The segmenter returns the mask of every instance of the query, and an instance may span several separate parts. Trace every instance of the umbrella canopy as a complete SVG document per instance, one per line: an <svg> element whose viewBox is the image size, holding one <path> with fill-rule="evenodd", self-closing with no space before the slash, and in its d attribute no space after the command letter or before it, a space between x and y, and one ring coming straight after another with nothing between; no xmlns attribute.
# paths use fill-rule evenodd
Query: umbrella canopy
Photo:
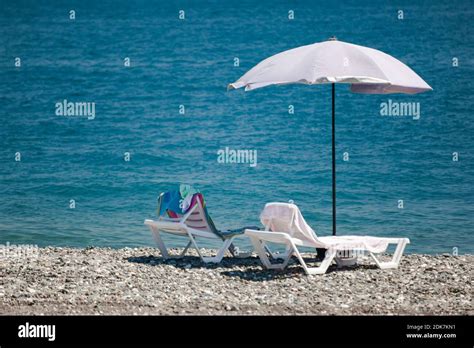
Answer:
<svg viewBox="0 0 474 348"><path fill-rule="evenodd" d="M351 90L356 93L375 94L402 93L415 94L433 89L407 66L395 58L375 49L370 48L335 40L330 40L323 42L299 47L282 52L265 59L250 70L234 83L229 84L230 90L244 87L247 91L271 85L278 85L295 83L308 84L346 83L351 84Z"/></svg>
<svg viewBox="0 0 474 348"><path fill-rule="evenodd" d="M333 38L327 41L299 47L282 52L265 59L250 70L235 82L228 85L228 89L236 89L244 87L247 91L271 85L298 84L332 84L332 188L333 234L336 235L336 177L335 132L335 83L343 83L350 84L351 92L367 94L384 94L397 93L414 94L432 90L432 88L410 68L395 58L378 50L348 43Z"/></svg>

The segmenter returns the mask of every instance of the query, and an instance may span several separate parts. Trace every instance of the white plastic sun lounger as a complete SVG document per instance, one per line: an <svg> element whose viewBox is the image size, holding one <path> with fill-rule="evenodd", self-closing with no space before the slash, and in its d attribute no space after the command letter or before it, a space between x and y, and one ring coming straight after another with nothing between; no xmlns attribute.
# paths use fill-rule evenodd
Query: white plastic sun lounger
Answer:
<svg viewBox="0 0 474 348"><path fill-rule="evenodd" d="M185 256L190 247L194 248L203 262L208 263L219 263L222 259L228 250L232 256L241 258L250 256L252 253L239 253L238 248L233 247L232 243L235 237L242 234L236 234L235 230L229 231L219 231L220 236L214 232L215 228L208 220L204 209L199 198L194 205L186 214L179 218L173 218L161 217L158 221L147 219L143 222L150 228L154 239L164 259L175 258L181 258ZM161 236L161 233L168 233L177 236L187 237L189 241L183 251L178 255L171 255L168 251L166 246ZM221 243L216 255L212 257L206 257L202 255L196 240L197 237L215 240Z"/></svg>
<svg viewBox="0 0 474 348"><path fill-rule="evenodd" d="M318 237L304 219L300 211L296 205L287 203L267 203L260 217L262 223L265 227L265 231L246 229L245 233L249 238L264 267L270 269L285 269L293 255L298 259L306 274L310 275L319 274L324 274L334 259L338 262L338 255L356 252L368 252L378 267L382 269L397 268L405 247L409 242L409 238L388 238L364 236L336 236ZM326 248L325 258L318 267L308 267L297 247ZM396 244L397 246L391 261L382 263L375 255L386 251L389 244ZM272 253L266 244L270 242L285 245L287 249L281 255ZM274 259L280 258L284 261L280 263L271 263L267 253Z"/></svg>

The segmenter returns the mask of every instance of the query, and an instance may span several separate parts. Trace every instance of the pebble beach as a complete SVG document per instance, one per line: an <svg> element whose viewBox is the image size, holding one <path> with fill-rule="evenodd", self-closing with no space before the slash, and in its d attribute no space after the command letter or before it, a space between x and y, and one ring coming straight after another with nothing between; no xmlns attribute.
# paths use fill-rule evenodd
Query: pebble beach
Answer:
<svg viewBox="0 0 474 348"><path fill-rule="evenodd" d="M163 260L155 248L71 248L48 247L39 249L36 256L17 258L0 258L0 315L117 315L371 315L473 315L472 286L474 255L432 255L410 254L404 256L398 269L380 270L367 258L360 258L357 266L338 268L334 265L323 276L307 276L294 260L286 271L263 270L257 256L241 259L227 257L219 264L204 264L196 257L191 255L182 259ZM211 251L207 250L203 253L210 255Z"/></svg>

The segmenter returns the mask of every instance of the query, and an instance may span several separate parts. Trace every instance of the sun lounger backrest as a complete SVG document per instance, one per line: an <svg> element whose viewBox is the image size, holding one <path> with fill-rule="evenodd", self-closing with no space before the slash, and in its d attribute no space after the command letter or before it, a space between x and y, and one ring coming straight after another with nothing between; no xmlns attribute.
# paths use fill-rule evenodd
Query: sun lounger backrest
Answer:
<svg viewBox="0 0 474 348"><path fill-rule="evenodd" d="M203 205L203 196L199 193L193 196L192 201L190 206L190 210L192 210L191 214L183 221L188 227L199 230L204 231L213 232L207 217L206 212Z"/></svg>
<svg viewBox="0 0 474 348"><path fill-rule="evenodd" d="M297 206L289 203L280 203L275 202L271 203L267 203L260 216L260 220L264 226L271 231L278 232L284 232L289 234L293 237L312 243L319 243L316 235L312 228L307 224Z"/></svg>
<svg viewBox="0 0 474 348"><path fill-rule="evenodd" d="M181 222L191 228L202 231L213 233L223 239L226 238L216 228L212 220L207 211L206 204L201 193L188 194L187 199L183 199L180 190L172 190L160 194L158 201L158 214L161 220Z"/></svg>

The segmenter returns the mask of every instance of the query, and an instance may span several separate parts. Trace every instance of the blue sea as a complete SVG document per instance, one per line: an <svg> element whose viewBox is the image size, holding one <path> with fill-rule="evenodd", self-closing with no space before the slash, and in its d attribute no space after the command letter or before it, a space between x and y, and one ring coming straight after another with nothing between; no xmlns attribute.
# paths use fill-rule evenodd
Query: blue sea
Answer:
<svg viewBox="0 0 474 348"><path fill-rule="evenodd" d="M325 40L334 35L340 40L379 49L403 61L432 86L434 91L417 95L353 95L345 84L336 86L337 214L338 234L410 237L411 243L406 252L429 253L474 253L474 119L473 115L474 69L474 8L469 1L401 1L397 2L339 1L16 1L0 0L0 243L85 247L90 245L117 247L153 246L151 235L142 221L156 217L157 195L182 183L192 184L204 194L210 214L219 229L259 224L258 216L266 202L294 200L318 235L331 235L331 85L314 86L294 85L265 88L250 92L225 90L228 83L233 82L261 60L280 51ZM218 163L217 151L224 148L257 150L257 165ZM95 118L57 116L55 104L63 101L95 103ZM419 102L420 118L380 116L382 102ZM167 238L171 246L182 245L179 239ZM245 248L250 244L242 237L236 244ZM123 66L126 58L130 58L130 67ZM126 152L130 153L130 162L123 159ZM178 17L183 9L185 20ZM291 10L295 19L288 19Z"/></svg>

